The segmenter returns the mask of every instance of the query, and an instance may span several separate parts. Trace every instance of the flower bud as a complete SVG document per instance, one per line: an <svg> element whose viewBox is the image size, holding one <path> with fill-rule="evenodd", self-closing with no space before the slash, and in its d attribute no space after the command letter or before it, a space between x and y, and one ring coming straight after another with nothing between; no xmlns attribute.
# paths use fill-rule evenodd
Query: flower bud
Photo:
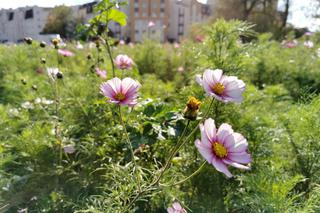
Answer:
<svg viewBox="0 0 320 213"><path fill-rule="evenodd" d="M55 39L51 39L53 40L51 41L55 48L58 49L59 48L58 44L59 46L60 40L56 38Z"/></svg>
<svg viewBox="0 0 320 213"><path fill-rule="evenodd" d="M88 60L91 60L92 59L92 55L90 54L88 54L87 57Z"/></svg>
<svg viewBox="0 0 320 213"><path fill-rule="evenodd" d="M31 45L33 40L32 39L31 37L26 37L24 38L24 42L25 42L29 45Z"/></svg>
<svg viewBox="0 0 320 213"><path fill-rule="evenodd" d="M46 42L42 41L40 44L40 47L45 48L46 46Z"/></svg>
<svg viewBox="0 0 320 213"><path fill-rule="evenodd" d="M58 79L62 79L63 77L63 76L62 72L58 71L60 72L57 72L56 76Z"/></svg>
<svg viewBox="0 0 320 213"><path fill-rule="evenodd" d="M41 63L44 64L46 63L46 59L45 58L41 58Z"/></svg>
<svg viewBox="0 0 320 213"><path fill-rule="evenodd" d="M190 97L185 108L183 113L184 117L185 118L194 121L192 120L196 120L201 103L201 101L200 101L194 97Z"/></svg>
<svg viewBox="0 0 320 213"><path fill-rule="evenodd" d="M24 85L28 84L26 83L28 82L24 79L21 79L21 83Z"/></svg>
<svg viewBox="0 0 320 213"><path fill-rule="evenodd" d="M38 89L36 85L32 85L32 89L35 91L39 90Z"/></svg>

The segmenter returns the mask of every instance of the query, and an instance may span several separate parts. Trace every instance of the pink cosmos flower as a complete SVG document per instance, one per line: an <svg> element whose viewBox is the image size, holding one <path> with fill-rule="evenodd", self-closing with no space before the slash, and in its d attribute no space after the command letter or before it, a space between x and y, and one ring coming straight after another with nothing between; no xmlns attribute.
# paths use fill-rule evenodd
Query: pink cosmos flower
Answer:
<svg viewBox="0 0 320 213"><path fill-rule="evenodd" d="M154 27L155 25L156 24L152 21L149 21L148 26L149 27Z"/></svg>
<svg viewBox="0 0 320 213"><path fill-rule="evenodd" d="M67 145L63 147L65 153L68 154L73 154L76 150L74 146L75 145Z"/></svg>
<svg viewBox="0 0 320 213"><path fill-rule="evenodd" d="M98 76L104 79L108 78L107 77L107 72L105 70L101 70L98 68L96 68L95 71Z"/></svg>
<svg viewBox="0 0 320 213"><path fill-rule="evenodd" d="M243 99L242 94L244 92L245 88L245 83L241 80L234 76L229 76L223 75L223 71L219 69L213 70L207 69L204 73L202 79L200 75L197 75L197 81L205 90L207 94L207 95L212 96L218 100L219 100L226 103L229 102L233 102L238 103L242 102Z"/></svg>
<svg viewBox="0 0 320 213"><path fill-rule="evenodd" d="M172 207L167 208L167 212L170 213L187 213L187 211L182 207L180 203L176 202L175 201L172 205Z"/></svg>
<svg viewBox="0 0 320 213"><path fill-rule="evenodd" d="M205 37L201 35L197 35L195 38L196 41L200 43L202 43L204 41Z"/></svg>
<svg viewBox="0 0 320 213"><path fill-rule="evenodd" d="M182 72L186 71L183 69L185 68L181 66L179 67L178 67L177 71L182 73Z"/></svg>
<svg viewBox="0 0 320 213"><path fill-rule="evenodd" d="M119 42L120 45L125 45L125 41L121 39Z"/></svg>
<svg viewBox="0 0 320 213"><path fill-rule="evenodd" d="M200 123L201 139L202 140L196 139L195 144L202 156L220 172L224 173L228 177L232 177L232 175L229 171L227 166L231 165L232 166L238 168L247 170L251 168L242 164L249 164L252 160L250 154L247 153L247 149L248 145L247 140L240 134L234 132L231 126L225 123L220 126L218 130L216 130L215 123L213 119L209 118L204 123L204 125Z"/></svg>
<svg viewBox="0 0 320 213"><path fill-rule="evenodd" d="M285 46L288 48L293 48L297 46L298 44L299 43L295 40L291 41L289 41L285 42Z"/></svg>
<svg viewBox="0 0 320 213"><path fill-rule="evenodd" d="M178 49L180 46L180 44L176 42L174 44L174 48Z"/></svg>
<svg viewBox="0 0 320 213"><path fill-rule="evenodd" d="M74 55L74 53L70 51L62 49L58 49L58 53L66 57L70 57Z"/></svg>
<svg viewBox="0 0 320 213"><path fill-rule="evenodd" d="M79 49L83 49L84 48L82 44L78 41L77 40L76 48Z"/></svg>
<svg viewBox="0 0 320 213"><path fill-rule="evenodd" d="M116 77L101 84L100 89L101 94L102 94L109 99L107 100L111 103L116 103L114 104L133 106L137 104L138 92L138 91L141 86L141 85L138 81L134 80L131 78L125 78L122 80Z"/></svg>
<svg viewBox="0 0 320 213"><path fill-rule="evenodd" d="M55 81L57 77L58 73L60 73L59 69L57 68L47 68L47 72L49 77L52 81Z"/></svg>
<svg viewBox="0 0 320 213"><path fill-rule="evenodd" d="M304 42L304 46L308 48L313 48L314 47L314 43L312 41L308 40Z"/></svg>
<svg viewBox="0 0 320 213"><path fill-rule="evenodd" d="M115 65L116 63L117 68L122 69L131 69L131 68L133 64L133 60L129 57L126 55L121 55L121 54L117 56L115 60Z"/></svg>
<svg viewBox="0 0 320 213"><path fill-rule="evenodd" d="M307 36L312 36L312 32L305 32L304 35Z"/></svg>

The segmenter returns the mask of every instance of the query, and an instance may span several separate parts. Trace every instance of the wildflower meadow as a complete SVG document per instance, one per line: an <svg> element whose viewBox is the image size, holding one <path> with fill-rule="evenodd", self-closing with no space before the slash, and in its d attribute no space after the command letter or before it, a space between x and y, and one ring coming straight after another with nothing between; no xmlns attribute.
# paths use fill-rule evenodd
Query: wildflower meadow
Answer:
<svg viewBox="0 0 320 213"><path fill-rule="evenodd" d="M0 46L0 212L167 212L171 213L242 212L320 212L320 64L320 33L308 33L299 38L291 38L290 34L282 41L275 40L270 33L257 34L248 22L219 20L202 26L202 34L187 38L179 43L160 43L147 38L141 43L128 43L109 38L107 25L110 21L126 25L126 17L112 1L102 1L96 6L97 14L79 33L79 37L87 36L85 40L65 41L57 38L48 43L26 38L24 44Z"/></svg>

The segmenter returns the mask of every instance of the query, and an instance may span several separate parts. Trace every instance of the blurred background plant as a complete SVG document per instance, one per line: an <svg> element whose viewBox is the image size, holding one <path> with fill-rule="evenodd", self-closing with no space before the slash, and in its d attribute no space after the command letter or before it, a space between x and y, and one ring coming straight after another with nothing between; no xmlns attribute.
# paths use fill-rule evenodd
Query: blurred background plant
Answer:
<svg viewBox="0 0 320 213"><path fill-rule="evenodd" d="M226 122L232 124L233 128L244 135L249 140L249 149L253 157L252 170L244 172L234 169L235 178L227 179L210 165L205 165L201 173L181 185L162 188L144 196L130 211L141 212L163 212L175 200L179 200L188 211L199 212L318 212L320 208L319 173L319 130L320 125L319 66L317 35L312 38L316 45L311 48L305 47L303 36L294 48L289 48L284 44L271 39L270 34L255 34L247 23L221 20L202 28L206 35L202 44L188 39L177 48L170 44L160 44L149 39L133 48L129 45L117 45L111 40L107 40L113 55L125 53L135 60L134 68L125 74L141 81L142 87L138 105L126 113L127 127L139 165L144 168L140 174L147 184L154 173L166 160L169 152L175 144L185 125L182 113L189 96L194 96L204 101L204 91L195 81L195 75L202 73L205 68L222 68L230 75L236 75L247 83L244 101L241 105L221 105L209 114L219 123ZM98 66L106 70L108 79L112 78L112 65L96 44L93 49L87 44L83 50L75 49L75 44L68 43L66 47L76 54L72 57L63 57L58 66L64 74L60 86L60 121L63 137L60 143L73 146L74 152L65 152L61 166L57 166L58 155L54 148L57 144L54 134L54 100L44 65L40 63L40 58L45 57L47 66L53 66L57 63L56 50L50 47L40 48L37 41L30 45L0 46L0 205L0 211L17 212L27 208L29 212L121 212L134 197L136 185L130 161L130 153L122 135L123 127L119 124L117 116L99 93L99 86L103 80L92 71L92 66ZM174 157L172 170L164 175L164 181L169 183L185 178L201 165L200 157L192 140ZM248 36L255 38L250 42L244 42ZM209 105L205 101L202 111ZM123 74L116 69L118 75Z"/></svg>

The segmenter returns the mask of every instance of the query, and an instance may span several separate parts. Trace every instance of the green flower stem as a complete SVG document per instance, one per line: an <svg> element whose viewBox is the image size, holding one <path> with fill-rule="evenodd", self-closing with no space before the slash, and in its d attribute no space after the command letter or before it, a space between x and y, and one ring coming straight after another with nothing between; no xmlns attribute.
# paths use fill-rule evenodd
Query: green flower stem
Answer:
<svg viewBox="0 0 320 213"><path fill-rule="evenodd" d="M188 120L187 124L184 129L176 145L172 151L167 161L166 162L165 166L162 168L160 173L158 177L154 182L152 185L152 186L156 184L160 181L160 179L165 172L169 167L171 163L171 161L176 154L178 149L179 149L181 141L183 140L181 139L185 136L185 132L186 133L190 123L190 120Z"/></svg>
<svg viewBox="0 0 320 213"><path fill-rule="evenodd" d="M112 67L113 79L115 76L115 67L113 58L111 48L107 39L105 41L105 46L107 50L108 54Z"/></svg>
<svg viewBox="0 0 320 213"><path fill-rule="evenodd" d="M132 146L128 133L126 129L126 125L125 125L121 111L121 107L119 105L119 115L121 124L123 127L127 143L129 147L131 153L132 159L132 161L134 165L134 170L136 174L136 178L138 186L138 191L141 192L141 186L140 181L139 172L136 161L134 155L133 147Z"/></svg>
<svg viewBox="0 0 320 213"><path fill-rule="evenodd" d="M163 168L161 172L157 178L151 185L152 186L158 184L161 178L165 172L169 167L172 159L176 154L183 146L186 142L188 142L193 135L198 129L199 124L207 117L213 104L214 100L214 97L211 102L207 111L204 116L198 123L188 136L186 138L183 142L180 143L180 142L184 135L182 135L176 147L170 155L170 156L167 161L164 168ZM186 128L188 126L187 124ZM189 120L188 123L189 125Z"/></svg>
<svg viewBox="0 0 320 213"><path fill-rule="evenodd" d="M202 169L206 164L206 161L203 161L203 162L199 168L194 172L186 178L180 181L170 185L167 185L159 183L160 186L169 187L175 186L185 182L187 181L198 174L199 174Z"/></svg>

